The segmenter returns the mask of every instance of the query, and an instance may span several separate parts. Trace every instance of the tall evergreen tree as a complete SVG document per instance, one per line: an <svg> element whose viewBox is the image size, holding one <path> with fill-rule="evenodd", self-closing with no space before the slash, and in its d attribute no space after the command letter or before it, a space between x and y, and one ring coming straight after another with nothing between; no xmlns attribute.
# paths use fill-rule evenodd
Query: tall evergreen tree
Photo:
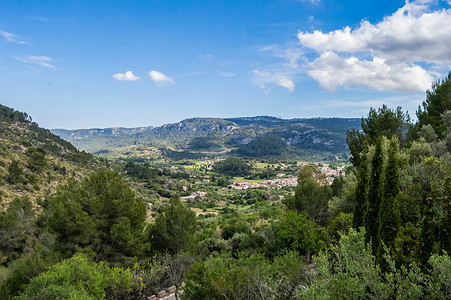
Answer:
<svg viewBox="0 0 451 300"><path fill-rule="evenodd" d="M355 203L353 215L352 227L357 228L364 226L364 220L365 212L367 205L368 181L368 167L367 146L365 145L360 157L360 164L357 172L358 180L356 191L355 199Z"/></svg>
<svg viewBox="0 0 451 300"><path fill-rule="evenodd" d="M378 137L376 140L375 151L372 160L371 165L372 163L371 175L369 185L368 197L366 215L365 219L366 237L368 241L371 240L372 242L372 248L373 254L377 254L376 253L378 246L377 234L379 226L378 221L382 192L383 166L383 160L382 137Z"/></svg>
<svg viewBox="0 0 451 300"><path fill-rule="evenodd" d="M383 270L387 268L385 264L385 259L383 258L384 252L384 246L381 241L392 251L395 249L395 241L399 233L399 229L401 220L398 196L400 189L399 185L400 179L398 167L399 166L398 151L398 143L396 137L393 137L390 142L388 154L388 159L384 174L385 174L384 178L382 196L379 212L379 224L377 240L378 240L378 245L376 259L377 263L381 266Z"/></svg>
<svg viewBox="0 0 451 300"><path fill-rule="evenodd" d="M418 121L418 128L420 128L424 125L431 124L437 134L440 136L446 131L446 125L442 119L442 114L451 109L451 72L449 72L448 76L442 80L434 83L433 82L432 89L426 92L427 96L425 102L424 100L422 104L423 108L419 107L417 113Z"/></svg>

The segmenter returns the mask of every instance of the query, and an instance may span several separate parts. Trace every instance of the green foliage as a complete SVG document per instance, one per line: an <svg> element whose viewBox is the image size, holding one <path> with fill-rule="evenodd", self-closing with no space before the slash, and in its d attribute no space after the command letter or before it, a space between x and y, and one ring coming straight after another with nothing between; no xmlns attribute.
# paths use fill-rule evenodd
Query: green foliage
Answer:
<svg viewBox="0 0 451 300"><path fill-rule="evenodd" d="M58 187L56 194L48 199L48 204L46 208L47 222L49 228L55 235L55 249L61 252L66 257L72 255L79 248L88 248L96 253L95 261L105 260L109 262L120 262L142 253L145 248L143 232L146 209L145 205L141 199L137 198L127 185L123 181L119 175L111 171L101 170L78 182L71 180L65 185Z"/></svg>
<svg viewBox="0 0 451 300"><path fill-rule="evenodd" d="M159 174L159 172L157 169L148 167L149 166L142 166L138 164L131 161L128 161L126 165L124 167L125 172L130 176L132 176L141 179L152 179L156 178Z"/></svg>
<svg viewBox="0 0 451 300"><path fill-rule="evenodd" d="M10 121L27 122L31 122L32 118L27 114L22 112L16 111L12 108L7 107L2 105L0 105L0 119Z"/></svg>
<svg viewBox="0 0 451 300"><path fill-rule="evenodd" d="M275 258L272 262L260 255L242 256L235 258L229 253L225 252L220 255L215 257L211 257L204 262L200 262L194 265L189 271L185 281L186 285L182 295L182 299L240 299L244 298L249 299L299 299L295 291L302 285L306 285L309 279L305 268L301 262L300 257L294 252L288 252Z"/></svg>
<svg viewBox="0 0 451 300"><path fill-rule="evenodd" d="M218 172L218 173L230 176L245 176L251 173L251 167L243 160L238 158L234 158L232 157L221 161L216 162L213 167L213 171Z"/></svg>
<svg viewBox="0 0 451 300"><path fill-rule="evenodd" d="M435 254L431 256L428 262L430 266L430 273L432 280L427 281L427 290L429 295L431 299L445 299L451 295L451 258L446 251L443 255Z"/></svg>
<svg viewBox="0 0 451 300"><path fill-rule="evenodd" d="M238 149L240 153L246 156L257 157L266 156L279 155L283 153L287 149L287 145L284 141L277 137L273 136L260 136L255 139L247 144L243 145Z"/></svg>
<svg viewBox="0 0 451 300"><path fill-rule="evenodd" d="M383 254L387 265L386 272L382 272L372 254L371 245L366 243L364 229L359 231L351 229L348 234L342 234L338 245L332 245L330 249L319 253L314 259L318 271L313 278L312 283L300 295L304 299L448 299L451 291L451 259L447 253L440 255L436 254L432 255L428 262L430 267L425 273L414 263L397 268L395 262L389 254ZM385 247L386 252L389 249Z"/></svg>
<svg viewBox="0 0 451 300"><path fill-rule="evenodd" d="M195 213L189 209L186 205L181 202L179 198L173 198L168 205L164 206L161 212L155 217L155 223L150 226L149 231L149 235L153 250L162 252L167 251L172 254L176 253L183 250L188 249L193 237L193 235L196 229L196 220Z"/></svg>
<svg viewBox="0 0 451 300"><path fill-rule="evenodd" d="M330 223L327 227L327 233L331 242L337 242L342 234L347 234L352 226L353 214L351 213L340 213L340 214L330 221Z"/></svg>
<svg viewBox="0 0 451 300"><path fill-rule="evenodd" d="M299 213L290 210L281 216L278 225L279 230L278 234L290 244L290 248L297 251L301 254L308 254L317 251L323 247L324 243L324 230L318 227L317 226L314 221L310 220L306 212Z"/></svg>
<svg viewBox="0 0 451 300"><path fill-rule="evenodd" d="M363 131L369 139L370 144L376 143L376 139L379 137L384 136L390 139L393 136L397 136L401 143L405 141L407 133L411 125L408 113L404 113L401 107L397 107L396 110L389 109L385 104L381 107L377 111L371 107L367 118L362 119L362 129Z"/></svg>
<svg viewBox="0 0 451 300"><path fill-rule="evenodd" d="M426 100L422 103L423 108L418 107L417 116L419 121L418 124L419 128L424 125L430 124L437 134L440 136L444 133L446 129L446 124L442 121L442 116L446 111L451 110L451 72L449 72L448 76L442 80L434 83L433 82L432 89L426 91Z"/></svg>
<svg viewBox="0 0 451 300"><path fill-rule="evenodd" d="M318 272L311 285L305 292L301 294L305 299L364 299L368 296L372 299L388 299L390 294L390 287L385 284L381 281L381 272L379 268L375 263L375 258L372 254L371 245L365 243L364 232L363 227L360 232L351 229L348 235L342 235L338 245L332 245L331 249L320 253L314 259Z"/></svg>
<svg viewBox="0 0 451 300"><path fill-rule="evenodd" d="M232 238L235 234L240 233L250 233L250 227L244 220L240 220L236 218L232 218L232 219L227 220L227 222L223 225L221 233L221 237L226 240Z"/></svg>
<svg viewBox="0 0 451 300"><path fill-rule="evenodd" d="M296 188L294 197L287 197L286 204L288 209L295 210L300 213L301 212L306 211L309 216L319 224L323 225L326 223L328 206L328 202L332 195L332 191L329 185L320 185L314 176L314 171L310 166L305 166L299 171L298 185Z"/></svg>
<svg viewBox="0 0 451 300"><path fill-rule="evenodd" d="M189 143L189 148L193 150L213 150L219 148L221 148L220 140L216 138L212 137L194 137Z"/></svg>
<svg viewBox="0 0 451 300"><path fill-rule="evenodd" d="M407 140L407 135L411 127L412 127L410 117L407 112L405 114L399 106L395 109L389 109L385 104L377 110L370 108L367 118L362 118L361 122L362 132L355 130L347 132L347 143L351 153L350 161L357 167L360 165L360 154L365 148L366 142L370 145L376 144L378 138L384 136L390 139L393 136L397 136L402 146Z"/></svg>
<svg viewBox="0 0 451 300"><path fill-rule="evenodd" d="M6 177L7 182L11 183L12 184L22 183L26 180L25 179L23 176L23 169L19 162L17 160L13 160L8 167L8 174Z"/></svg>
<svg viewBox="0 0 451 300"><path fill-rule="evenodd" d="M368 198L367 203L366 216L364 221L367 235L367 241L371 240L373 248L373 254L375 254L377 250L378 244L378 235L377 235L379 227L379 211L381 200L382 194L383 178L383 161L384 161L382 145L382 139L380 136L376 141L375 151L371 163L371 174L369 184Z"/></svg>
<svg viewBox="0 0 451 300"><path fill-rule="evenodd" d="M47 271L33 278L27 286L25 290L21 295L13 298L17 300L24 299L71 299L75 300L96 299L123 299L128 298L131 294L132 290L139 290L141 288L134 279L131 271L118 268L110 268L106 262L95 263L85 255L78 253L68 260L64 261L53 266Z"/></svg>
<svg viewBox="0 0 451 300"><path fill-rule="evenodd" d="M5 272L4 278L0 278L0 299L11 299L12 297L17 295L24 290L29 281L34 277L45 271L47 267L51 265L54 261L53 257L50 256L40 248L35 248L31 254L23 256L18 259L11 262Z"/></svg>
<svg viewBox="0 0 451 300"><path fill-rule="evenodd" d="M44 149L40 148L36 149L30 148L25 153L28 157L28 168L33 172L42 172L42 171L46 165L46 161L45 157L46 153Z"/></svg>
<svg viewBox="0 0 451 300"><path fill-rule="evenodd" d="M379 243L377 250L377 261L383 270L387 269L384 259L384 244L390 250L392 254L395 249L395 242L399 234L399 229L401 221L398 196L400 191L399 182L399 157L397 139L393 137L390 141L387 164L385 172L382 195L382 199L380 204L378 221L379 225L377 237Z"/></svg>
<svg viewBox="0 0 451 300"><path fill-rule="evenodd" d="M355 204L353 214L353 218L352 225L354 228L358 228L364 226L364 219L366 211L368 204L368 188L369 182L368 169L368 165L367 148L361 152L361 160L357 172L358 180L356 189L355 194Z"/></svg>
<svg viewBox="0 0 451 300"><path fill-rule="evenodd" d="M351 130L347 130L347 136L346 140L348 147L350 151L350 155L349 159L353 166L357 167L360 165L361 161L361 154L363 150L364 152L365 134L360 130L355 129Z"/></svg>
<svg viewBox="0 0 451 300"><path fill-rule="evenodd" d="M328 212L329 220L333 219L337 216L342 213L350 214L353 212L356 205L356 196L357 178L353 171L349 171L345 176L339 177L341 184L341 189L338 196L334 196L329 200L328 205Z"/></svg>
<svg viewBox="0 0 451 300"><path fill-rule="evenodd" d="M7 266L12 260L18 259L22 254L28 254L32 251L34 244L34 238L36 234L34 211L31 203L27 197L15 198L9 205L6 212L0 212L0 263Z"/></svg>

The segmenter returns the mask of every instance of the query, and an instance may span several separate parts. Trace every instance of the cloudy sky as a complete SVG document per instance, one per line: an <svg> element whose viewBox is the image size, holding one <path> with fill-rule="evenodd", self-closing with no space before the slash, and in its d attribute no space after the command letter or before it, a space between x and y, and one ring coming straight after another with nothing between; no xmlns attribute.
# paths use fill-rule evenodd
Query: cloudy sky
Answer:
<svg viewBox="0 0 451 300"><path fill-rule="evenodd" d="M360 117L367 114L369 108L386 104L390 107L401 106L413 115L432 82L444 77L451 68L451 1L427 0L408 1L314 0L232 1L219 0L201 1L44 1L20 1L1 0L0 5L0 103L28 113L42 126L49 128L128 127L165 124L191 117L223 117L269 115L287 118L302 117Z"/></svg>

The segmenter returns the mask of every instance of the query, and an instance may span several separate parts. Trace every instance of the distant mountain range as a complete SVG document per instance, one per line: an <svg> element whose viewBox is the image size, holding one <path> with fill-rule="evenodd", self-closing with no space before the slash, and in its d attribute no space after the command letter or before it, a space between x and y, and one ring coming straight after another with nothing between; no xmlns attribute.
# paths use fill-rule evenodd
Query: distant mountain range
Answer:
<svg viewBox="0 0 451 300"><path fill-rule="evenodd" d="M284 119L268 116L251 117L227 118L193 118L184 120L180 122L156 127L154 126L131 128L125 128L119 127L102 129L98 128L71 130L59 129L52 129L51 132L72 143L80 150L85 150L92 153L104 153L119 148L134 146L149 146L162 149L170 149L168 153L180 152L189 153L222 153L226 150L230 150L239 155L254 156L274 156L298 154L302 156L307 151L313 151L334 154L347 152L346 133L348 129L360 129L360 118L332 118ZM261 147L255 153L251 150L256 147Z"/></svg>

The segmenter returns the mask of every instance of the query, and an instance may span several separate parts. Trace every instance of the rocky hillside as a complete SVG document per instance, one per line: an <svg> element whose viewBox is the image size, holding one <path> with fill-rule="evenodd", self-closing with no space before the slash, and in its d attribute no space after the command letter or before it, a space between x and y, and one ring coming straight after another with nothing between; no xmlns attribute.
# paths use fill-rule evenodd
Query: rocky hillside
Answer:
<svg viewBox="0 0 451 300"><path fill-rule="evenodd" d="M148 146L164 149L168 148L180 151L201 152L233 150L237 153L242 153L241 147L259 139L258 145L262 145L260 139L269 140L264 137L270 137L278 139L286 145L284 152L314 151L336 153L342 153L347 152L346 137L346 130L360 127L360 119L354 118L322 118L300 119L284 119L266 116L253 117L231 118L226 119L214 118L197 118L187 119L177 123L164 125L159 127L117 128L71 130L55 129L51 131L72 143L78 148L93 153L104 153L121 147L140 146ZM274 144L274 139L270 142Z"/></svg>
<svg viewBox="0 0 451 300"><path fill-rule="evenodd" d="M99 162L90 154L78 151L73 145L50 132L49 130L40 127L25 113L0 105L0 210L15 197L21 197L28 196L34 203L38 202L46 195L53 192L56 186L71 177L77 178L86 174L92 169L98 166Z"/></svg>

